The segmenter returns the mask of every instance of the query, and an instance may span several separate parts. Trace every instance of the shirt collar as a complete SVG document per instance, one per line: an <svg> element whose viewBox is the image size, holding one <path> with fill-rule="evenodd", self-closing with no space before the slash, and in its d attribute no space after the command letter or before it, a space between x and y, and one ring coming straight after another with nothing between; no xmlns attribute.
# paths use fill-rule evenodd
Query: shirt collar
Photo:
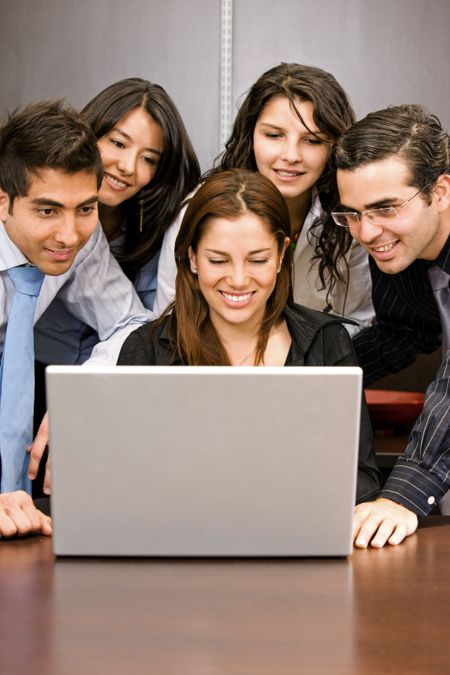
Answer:
<svg viewBox="0 0 450 675"><path fill-rule="evenodd" d="M438 266L448 274L450 274L450 234L441 252L437 258L433 263Z"/></svg>
<svg viewBox="0 0 450 675"><path fill-rule="evenodd" d="M7 234L2 222L0 220L0 272L5 271L11 268L30 263L27 259L16 245L12 241Z"/></svg>

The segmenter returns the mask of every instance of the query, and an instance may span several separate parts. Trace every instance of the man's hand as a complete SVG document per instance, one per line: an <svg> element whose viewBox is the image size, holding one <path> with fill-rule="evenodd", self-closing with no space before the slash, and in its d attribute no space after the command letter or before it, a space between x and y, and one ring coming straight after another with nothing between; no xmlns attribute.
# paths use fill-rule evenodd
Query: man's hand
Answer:
<svg viewBox="0 0 450 675"><path fill-rule="evenodd" d="M392 545L396 545L402 542L405 537L414 533L417 528L418 520L416 514L393 501L384 498L380 498L372 502L363 503L356 506L353 525L353 539L355 547L366 548L369 544L374 547L383 547L387 542Z"/></svg>
<svg viewBox="0 0 450 675"><path fill-rule="evenodd" d="M51 522L51 518L47 516L35 507L30 495L23 491L17 491L0 494L0 537L12 537L18 535L24 535L32 533L40 533L44 535L51 535L52 531Z"/></svg>
<svg viewBox="0 0 450 675"><path fill-rule="evenodd" d="M33 480L36 478L41 460L48 442L48 413L45 413L35 438L29 450L30 456L28 471L28 479ZM49 496L51 489L50 462L48 457L47 461L44 479L43 492Z"/></svg>

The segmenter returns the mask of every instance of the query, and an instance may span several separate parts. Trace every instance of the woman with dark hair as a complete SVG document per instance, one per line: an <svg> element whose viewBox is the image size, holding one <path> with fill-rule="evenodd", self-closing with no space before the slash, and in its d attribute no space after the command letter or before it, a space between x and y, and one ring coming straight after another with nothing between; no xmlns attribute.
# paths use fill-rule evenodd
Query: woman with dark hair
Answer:
<svg viewBox="0 0 450 675"><path fill-rule="evenodd" d="M162 243L171 225L178 229L184 210L183 202L199 181L200 171L197 159L183 122L173 102L162 87L140 78L129 78L110 85L87 104L81 114L88 121L96 136L104 168L104 176L99 192L99 218L112 253L133 283L144 306L159 315L173 298L172 264L168 278L164 262L160 257ZM39 360L45 363L83 363L98 340L98 336L87 326L68 313L60 302L54 301L36 327L36 352Z"/></svg>
<svg viewBox="0 0 450 675"><path fill-rule="evenodd" d="M315 309L332 313L355 321L358 325L345 324L351 335L372 322L374 315L371 299L371 285L367 254L347 233L334 225L331 213L339 203L335 174L328 162L332 147L341 134L353 124L355 116L346 94L332 75L318 68L296 64L283 63L265 72L249 90L237 114L231 135L216 171L236 167L260 172L271 180L285 198L290 218L290 234L293 250L293 292L295 301Z"/></svg>
<svg viewBox="0 0 450 675"><path fill-rule="evenodd" d="M339 319L292 303L291 296L291 271L290 220L285 200L269 180L256 172L241 170L231 170L214 174L202 185L189 202L175 246L177 270L175 301L159 319L136 330L125 341L118 360L119 365L331 366L336 365L357 365L351 341ZM379 474L374 458L371 428L366 407L363 402L357 496L358 502L372 498L380 491Z"/></svg>

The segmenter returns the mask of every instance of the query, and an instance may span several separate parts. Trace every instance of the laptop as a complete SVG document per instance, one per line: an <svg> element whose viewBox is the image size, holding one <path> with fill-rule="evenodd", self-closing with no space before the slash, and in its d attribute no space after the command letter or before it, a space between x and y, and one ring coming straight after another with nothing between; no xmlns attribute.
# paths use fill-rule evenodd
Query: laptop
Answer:
<svg viewBox="0 0 450 675"><path fill-rule="evenodd" d="M104 367L50 366L46 370L52 479L53 545L56 556L238 556L348 556L352 550L352 519L356 488L362 373L358 367L184 367L120 366Z"/></svg>

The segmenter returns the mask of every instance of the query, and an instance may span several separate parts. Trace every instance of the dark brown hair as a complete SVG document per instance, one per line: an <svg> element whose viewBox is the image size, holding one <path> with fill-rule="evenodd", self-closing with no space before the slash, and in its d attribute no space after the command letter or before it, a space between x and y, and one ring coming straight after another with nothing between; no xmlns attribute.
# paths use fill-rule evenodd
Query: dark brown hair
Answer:
<svg viewBox="0 0 450 675"><path fill-rule="evenodd" d="M211 322L208 305L200 290L197 276L191 272L189 257L189 248L196 252L199 242L205 233L211 220L217 218L236 220L242 215L249 212L259 216L265 223L276 240L280 253L290 232L289 215L285 201L275 186L266 178L255 172L235 169L214 174L202 184L188 205L175 246L177 267L176 292L173 314L176 319L176 334L172 333L173 342L179 356L190 365L229 365L229 358ZM262 361L271 328L279 322L286 304L291 298L291 254L289 246L285 253L275 287L267 303L264 318L260 328L255 358L255 364Z"/></svg>
<svg viewBox="0 0 450 675"><path fill-rule="evenodd" d="M164 140L163 152L155 174L150 183L123 204L127 224L125 253L119 260L125 272L132 277L160 248L164 234L177 215L186 196L199 183L200 171L198 161L181 117L174 103L162 87L141 78L129 78L117 82L106 88L87 104L81 113L84 118L91 126L97 139L108 133L126 113L137 108L144 109L162 129ZM143 204L143 227L140 233L140 205L141 199Z"/></svg>
<svg viewBox="0 0 450 675"><path fill-rule="evenodd" d="M336 168L349 170L396 155L405 160L410 170L410 185L422 190L424 197L428 200L433 186L439 176L450 172L449 159L449 136L437 117L418 104L393 106L369 114L348 130L337 143L333 155L333 161Z"/></svg>
<svg viewBox="0 0 450 675"><path fill-rule="evenodd" d="M103 168L96 141L91 129L73 108L65 104L63 100L53 100L29 104L21 111L15 111L9 114L5 123L0 130L0 186L9 196L11 202L10 209L15 198L27 195L30 185L30 178L43 169L57 169L69 174L84 172L95 175L97 179L97 188L102 184Z"/></svg>
<svg viewBox="0 0 450 675"><path fill-rule="evenodd" d="M257 171L253 148L253 135L256 123L264 108L272 98L281 96L287 98L295 115L307 127L295 105L295 100L310 101L314 105L313 119L321 133L334 143L339 137L355 120L353 109L344 90L330 73L315 67L293 63L282 63L262 74L249 90L237 114L231 134L219 163L218 169L241 168ZM330 214L339 203L335 172L328 163L316 186L324 214L315 221L309 239L314 247L322 288L327 288L327 302L330 298L337 280L343 278L339 268L339 260L345 256L352 243L351 235L345 229L336 227Z"/></svg>

